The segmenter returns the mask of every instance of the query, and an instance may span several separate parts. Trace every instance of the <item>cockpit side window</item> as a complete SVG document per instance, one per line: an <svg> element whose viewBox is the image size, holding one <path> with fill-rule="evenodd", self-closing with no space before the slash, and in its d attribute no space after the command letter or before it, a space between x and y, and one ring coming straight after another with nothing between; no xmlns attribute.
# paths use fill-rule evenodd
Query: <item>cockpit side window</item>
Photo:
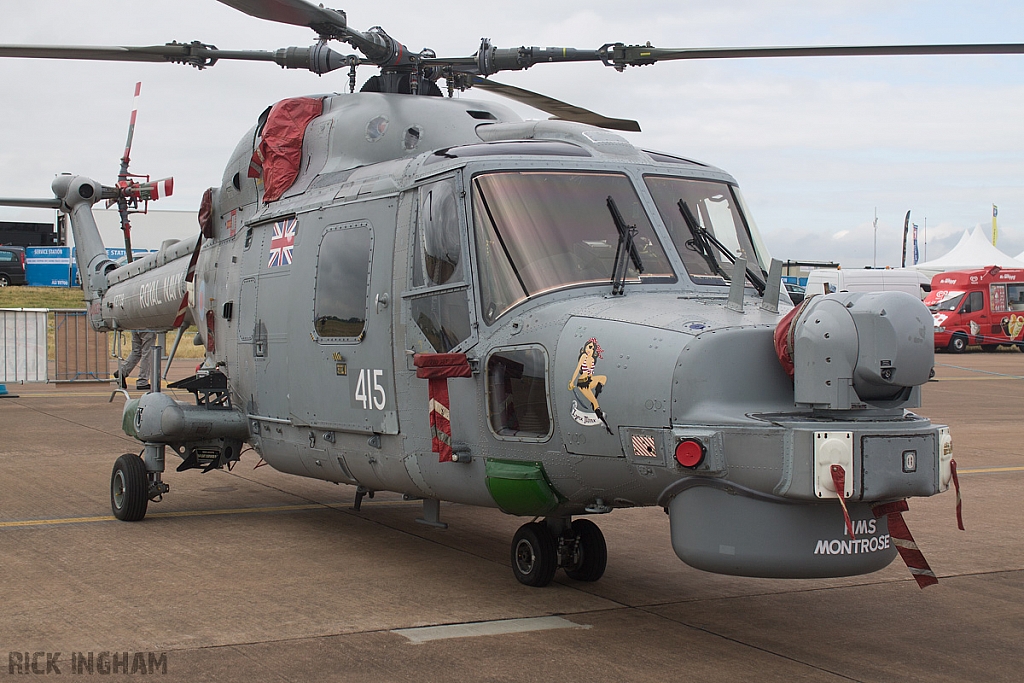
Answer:
<svg viewBox="0 0 1024 683"><path fill-rule="evenodd" d="M457 189L454 179L446 179L421 187L419 191L419 200L415 250L414 286L442 285L463 280L463 276Z"/></svg>
<svg viewBox="0 0 1024 683"><path fill-rule="evenodd" d="M454 176L419 187L415 194L416 210L412 235L412 262L410 289L405 296L411 321L434 351L441 353L452 351L473 335L463 242L458 183Z"/></svg>
<svg viewBox="0 0 1024 683"><path fill-rule="evenodd" d="M740 202L732 187L726 183L678 177L649 175L644 178L660 214L691 279L698 284L728 284L728 278L722 273L732 273L731 257L745 259L753 271L764 270L767 258L754 246L760 242L748 227ZM729 253L724 253L715 240Z"/></svg>
<svg viewBox="0 0 1024 683"><path fill-rule="evenodd" d="M543 440L549 438L552 432L547 383L547 354L543 348L530 346L495 350L487 361L487 402L490 426L493 434L500 439L531 440Z"/></svg>

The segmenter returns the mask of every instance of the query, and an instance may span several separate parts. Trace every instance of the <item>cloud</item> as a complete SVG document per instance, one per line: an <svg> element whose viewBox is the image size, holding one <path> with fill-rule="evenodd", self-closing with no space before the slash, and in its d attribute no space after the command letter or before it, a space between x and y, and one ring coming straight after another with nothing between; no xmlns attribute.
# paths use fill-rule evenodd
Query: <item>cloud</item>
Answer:
<svg viewBox="0 0 1024 683"><path fill-rule="evenodd" d="M900 263L902 222L908 208L919 224L929 223L928 257L937 256L945 238L990 219L991 203L1000 205L1000 247L1012 254L1024 249L1024 135L1018 113L1024 110L1024 55L1015 56L736 60L666 63L618 72L598 64L537 65L527 71L502 73L499 79L604 113L640 120L645 133L628 135L635 144L699 159L724 168L736 177L773 253L784 258ZM233 147L266 106L283 97L348 89L345 70L322 77L258 63L223 62L201 72L178 65L65 62L0 59L0 196L47 196L53 174L69 170L109 182L117 172L135 80L145 82L132 160L133 171L175 176L175 195L156 206L194 211L204 188L217 184ZM1017 41L1024 30L1024 8L1013 0L972 3L896 3L867 0L694 3L640 0L627 8L610 0L522 1L513 13L481 12L478 2L449 0L442 11L409 11L421 6L403 2L347 7L350 26L364 29L377 23L415 50L429 46L442 55L471 55L485 34L499 46L560 45L591 49L616 40L670 47L788 44L866 44ZM143 45L197 39L228 49L271 49L314 42L310 30L254 19L213 0L183 0L161 4L114 0L98 4L38 0L6 9L0 43ZM53 216L50 212L0 209L0 220ZM492 96L470 90L461 97L492 100ZM539 112L515 105L524 116L539 117ZM876 250L872 219L879 216ZM363 67L360 82L374 71Z"/></svg>

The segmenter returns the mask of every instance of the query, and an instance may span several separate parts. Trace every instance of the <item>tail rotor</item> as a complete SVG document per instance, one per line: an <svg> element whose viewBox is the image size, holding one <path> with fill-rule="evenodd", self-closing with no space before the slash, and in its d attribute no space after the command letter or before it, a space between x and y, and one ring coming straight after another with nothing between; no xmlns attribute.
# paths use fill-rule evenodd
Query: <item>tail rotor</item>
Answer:
<svg viewBox="0 0 1024 683"><path fill-rule="evenodd" d="M133 103L125 148L121 161L115 195L107 199L107 208L117 205L124 238L127 262L131 262L133 258L131 242L131 227L129 215L135 213L148 213L148 202L172 195L173 189L173 177L150 182L150 176L129 173L130 157L138 111L138 103L141 92L141 82L136 82ZM144 205L139 208L140 200Z"/></svg>

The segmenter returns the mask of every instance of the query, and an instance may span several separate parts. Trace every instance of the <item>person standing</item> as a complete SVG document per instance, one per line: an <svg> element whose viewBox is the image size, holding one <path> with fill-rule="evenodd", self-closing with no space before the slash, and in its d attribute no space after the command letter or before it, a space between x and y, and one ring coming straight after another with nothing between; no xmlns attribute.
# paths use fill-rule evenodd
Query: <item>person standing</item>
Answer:
<svg viewBox="0 0 1024 683"><path fill-rule="evenodd" d="M132 349L129 355L114 374L121 388L127 388L127 376L141 360L139 371L139 378L136 383L136 390L148 391L151 387L150 376L152 365L152 353L156 338L156 333L148 330L132 330Z"/></svg>

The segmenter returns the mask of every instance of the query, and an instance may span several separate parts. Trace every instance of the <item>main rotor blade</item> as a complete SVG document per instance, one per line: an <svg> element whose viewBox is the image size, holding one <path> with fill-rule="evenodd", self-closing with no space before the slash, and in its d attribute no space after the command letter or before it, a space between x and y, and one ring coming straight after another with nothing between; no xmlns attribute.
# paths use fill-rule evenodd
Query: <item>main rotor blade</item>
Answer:
<svg viewBox="0 0 1024 683"><path fill-rule="evenodd" d="M153 46L56 46L34 45L0 45L0 57L139 62L168 62L188 64L201 68L211 66L221 59L255 61L276 61L276 53L265 51L222 51L213 46L195 42L186 44L175 43Z"/></svg>
<svg viewBox="0 0 1024 683"><path fill-rule="evenodd" d="M609 129L634 132L640 132L639 123L633 120L610 118L586 109L531 91L476 76L473 80L473 86L488 90L556 116L560 119L582 123Z"/></svg>
<svg viewBox="0 0 1024 683"><path fill-rule="evenodd" d="M348 43L360 51L372 62L380 66L410 65L412 56L408 48L394 40L380 29L372 29L365 33L348 27L346 14L342 11L318 6L304 0L217 0L222 3L254 17L276 22L308 27L316 31L321 38L334 38Z"/></svg>
<svg viewBox="0 0 1024 683"><path fill-rule="evenodd" d="M327 73L343 66L370 63L358 57L342 55L320 44L304 48L300 47L281 48L275 51L226 51L197 41L190 43L171 43L155 46L54 46L32 45L0 45L0 57L138 62L160 62L186 64L202 69L212 66L220 60L232 60L273 62L287 69L306 69L318 74Z"/></svg>
<svg viewBox="0 0 1024 683"><path fill-rule="evenodd" d="M217 0L220 2L251 16L275 22L312 28L320 34L338 38L342 38L348 34L347 18L344 12L318 6L304 0Z"/></svg>
<svg viewBox="0 0 1024 683"><path fill-rule="evenodd" d="M810 46L723 48L655 48L648 46L626 46L620 43L607 45L597 51L604 56L604 61L613 66L641 65L668 60L746 58L837 56L884 56L1024 54L1024 43L982 44L882 45L850 46Z"/></svg>
<svg viewBox="0 0 1024 683"><path fill-rule="evenodd" d="M4 206L26 208L37 208L60 209L62 205L62 201L56 198L40 199L5 198L0 197L0 206Z"/></svg>
<svg viewBox="0 0 1024 683"><path fill-rule="evenodd" d="M659 61L740 58L853 56L960 55L1023 54L1024 47L1022 43L904 45L752 47L730 48L656 48L649 45L626 45L622 43L609 43L596 50L581 50L559 47L538 47L496 48L485 38L479 51L473 56L422 59L422 63L443 67L450 67L457 73L487 76L504 71L523 70L542 63L599 61L620 71L629 66L640 66L653 64Z"/></svg>

